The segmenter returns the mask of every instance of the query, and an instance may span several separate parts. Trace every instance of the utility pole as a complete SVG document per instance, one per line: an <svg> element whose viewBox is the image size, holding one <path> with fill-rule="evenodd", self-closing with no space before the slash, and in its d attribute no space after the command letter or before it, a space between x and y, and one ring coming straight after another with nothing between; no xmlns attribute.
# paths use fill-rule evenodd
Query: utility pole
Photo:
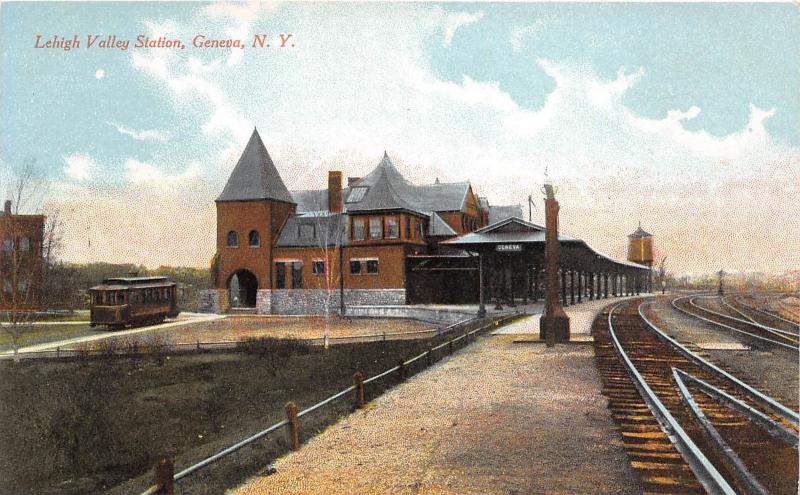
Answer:
<svg viewBox="0 0 800 495"><path fill-rule="evenodd" d="M555 193L552 184L545 182L544 191L546 195L545 204L546 234L545 256L546 278L547 282L545 300L545 310L540 319L540 339L546 341L549 348L556 342L566 342L570 340L569 318L564 311L559 301L558 258L559 243L558 238L558 219L559 205L555 198Z"/></svg>
<svg viewBox="0 0 800 495"><path fill-rule="evenodd" d="M725 273L722 269L717 273L719 280L718 293L719 297L724 295L724 288L723 281Z"/></svg>

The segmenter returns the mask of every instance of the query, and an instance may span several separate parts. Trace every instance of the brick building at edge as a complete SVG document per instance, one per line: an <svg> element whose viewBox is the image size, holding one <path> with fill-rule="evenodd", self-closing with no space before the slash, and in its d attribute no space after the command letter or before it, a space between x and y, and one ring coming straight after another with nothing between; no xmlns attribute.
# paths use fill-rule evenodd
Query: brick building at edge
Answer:
<svg viewBox="0 0 800 495"><path fill-rule="evenodd" d="M0 215L0 311L21 311L38 310L40 305L43 269L42 249L45 217L41 215L12 214L12 201L6 201Z"/></svg>
<svg viewBox="0 0 800 495"><path fill-rule="evenodd" d="M338 313L350 305L386 305L425 302L473 302L478 300L477 273L470 268L475 263L467 253L442 245L442 241L473 231L501 219L521 215L520 206L490 206L485 198L478 197L469 182L415 185L404 178L386 153L374 170L364 177L347 179L346 186L340 171L329 171L327 189L289 192L255 129L216 203L217 215L216 252L212 265L213 289L202 294L201 307L207 311L226 311L233 307L253 308L259 314L307 314ZM429 261L447 260L450 267L465 267L456 278L447 271L410 269Z"/></svg>

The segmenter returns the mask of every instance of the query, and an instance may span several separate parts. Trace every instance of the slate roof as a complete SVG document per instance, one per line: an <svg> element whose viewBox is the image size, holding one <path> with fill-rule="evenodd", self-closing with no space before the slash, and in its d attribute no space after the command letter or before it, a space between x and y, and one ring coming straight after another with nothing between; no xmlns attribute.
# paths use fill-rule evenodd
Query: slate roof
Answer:
<svg viewBox="0 0 800 495"><path fill-rule="evenodd" d="M431 237L443 236L444 237L452 237L457 235L457 232L445 221L436 213L432 213L431 216L427 235Z"/></svg>
<svg viewBox="0 0 800 495"><path fill-rule="evenodd" d="M459 211L464 208L470 187L469 182L445 183L438 183L426 185L416 185L410 182L403 176L392 162L387 153L384 153L382 160L374 170L345 190L344 196L347 200L350 188L361 187L369 187L362 201L346 203L347 211L355 212L359 211L397 209L404 209L430 215L431 212L442 211Z"/></svg>
<svg viewBox="0 0 800 495"><path fill-rule="evenodd" d="M324 189L322 190L309 190L291 191L290 193L292 200L296 205L296 213L300 213L324 211L328 211L328 191Z"/></svg>
<svg viewBox="0 0 800 495"><path fill-rule="evenodd" d="M413 195L409 193L413 186L403 178L389 160L386 154L384 158L376 169L356 185L361 186L368 185L363 182L369 180L369 188L361 201L354 203L349 203L347 207L348 212L385 211L390 210L403 210L425 214L430 210L420 208Z"/></svg>
<svg viewBox="0 0 800 495"><path fill-rule="evenodd" d="M346 227L347 228L347 214L331 214L327 213L319 214L315 213L289 217L282 230L276 244L279 247L316 247L342 245L347 245ZM305 229L301 232L301 226L310 227ZM308 236L302 236L301 233L310 233Z"/></svg>
<svg viewBox="0 0 800 495"><path fill-rule="evenodd" d="M229 178L221 194L216 201L240 201L264 199L271 199L293 204L292 199L256 129L255 128L241 156Z"/></svg>
<svg viewBox="0 0 800 495"><path fill-rule="evenodd" d="M523 214L522 207L519 205L497 205L499 206L489 205L488 208L489 216L488 221L490 225L512 217L522 218Z"/></svg>

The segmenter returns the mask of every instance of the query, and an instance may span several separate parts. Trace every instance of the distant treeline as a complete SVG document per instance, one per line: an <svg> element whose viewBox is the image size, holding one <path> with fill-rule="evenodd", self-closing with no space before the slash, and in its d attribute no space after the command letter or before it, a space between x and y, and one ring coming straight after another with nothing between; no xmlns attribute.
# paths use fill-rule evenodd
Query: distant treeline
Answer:
<svg viewBox="0 0 800 495"><path fill-rule="evenodd" d="M793 271L780 274L758 273L728 273L723 276L723 285L725 290L737 292L756 291L779 292L795 292L800 291L800 273ZM693 276L667 276L666 284L668 288L700 290L717 290L719 285L719 276L715 274L704 274Z"/></svg>
<svg viewBox="0 0 800 495"><path fill-rule="evenodd" d="M87 309L88 305L87 289L102 282L105 278L129 276L136 274L140 276L167 276L179 285L179 308L186 311L196 311L198 301L198 291L210 287L210 273L208 268L174 267L162 266L155 269L129 264L92 263L88 264L57 263L50 266L45 266L44 275L43 307L47 309Z"/></svg>

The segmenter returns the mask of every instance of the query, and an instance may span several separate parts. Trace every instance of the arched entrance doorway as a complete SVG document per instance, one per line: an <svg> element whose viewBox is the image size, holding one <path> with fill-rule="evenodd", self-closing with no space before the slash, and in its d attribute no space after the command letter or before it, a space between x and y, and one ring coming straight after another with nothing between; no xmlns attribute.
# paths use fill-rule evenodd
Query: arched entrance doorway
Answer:
<svg viewBox="0 0 800 495"><path fill-rule="evenodd" d="M258 281L254 274L247 270L243 269L235 272L229 280L228 285L231 308L242 307L252 308L256 306L256 299L258 287Z"/></svg>

